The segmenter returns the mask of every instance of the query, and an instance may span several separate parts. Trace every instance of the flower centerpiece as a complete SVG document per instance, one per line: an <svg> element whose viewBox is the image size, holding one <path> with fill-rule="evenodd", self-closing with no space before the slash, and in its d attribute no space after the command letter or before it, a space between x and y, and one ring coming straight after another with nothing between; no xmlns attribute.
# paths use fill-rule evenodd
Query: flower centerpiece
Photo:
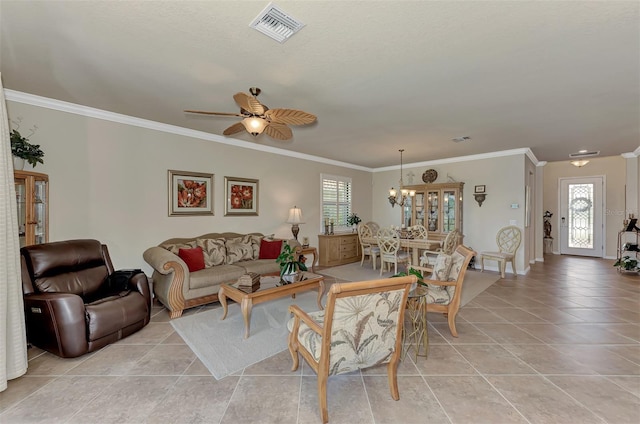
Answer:
<svg viewBox="0 0 640 424"><path fill-rule="evenodd" d="M307 269L305 263L306 259L304 255L297 255L296 248L288 244L284 244L283 248L276 261L280 266L280 274L281 280L288 284L294 282L299 271L306 271Z"/></svg>
<svg viewBox="0 0 640 424"><path fill-rule="evenodd" d="M623 257L619 259L615 262L613 266L618 267L626 271L636 271L639 269L638 266L638 260L630 257L631 256L623 256Z"/></svg>
<svg viewBox="0 0 640 424"><path fill-rule="evenodd" d="M40 149L40 145L31 144L27 137L22 136L18 130L13 129L10 134L12 155L18 158L25 160L34 167L39 163L44 163L43 160L44 152Z"/></svg>
<svg viewBox="0 0 640 424"><path fill-rule="evenodd" d="M353 213L347 217L347 224L351 226L356 226L362 221L358 216L356 213ZM353 231L355 232L355 227L354 227Z"/></svg>

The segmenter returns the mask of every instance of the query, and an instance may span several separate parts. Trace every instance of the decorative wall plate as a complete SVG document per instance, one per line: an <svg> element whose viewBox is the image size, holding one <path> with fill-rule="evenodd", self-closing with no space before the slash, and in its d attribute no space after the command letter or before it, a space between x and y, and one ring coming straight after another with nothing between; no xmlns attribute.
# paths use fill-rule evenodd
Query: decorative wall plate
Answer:
<svg viewBox="0 0 640 424"><path fill-rule="evenodd" d="M422 180L426 183L430 183L434 182L437 178L438 174L434 169L427 169L422 175Z"/></svg>

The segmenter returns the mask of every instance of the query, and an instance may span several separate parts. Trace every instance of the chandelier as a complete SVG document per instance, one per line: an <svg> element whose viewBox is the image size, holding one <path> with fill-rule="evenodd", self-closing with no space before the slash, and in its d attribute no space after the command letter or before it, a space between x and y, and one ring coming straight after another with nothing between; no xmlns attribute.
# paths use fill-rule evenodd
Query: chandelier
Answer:
<svg viewBox="0 0 640 424"><path fill-rule="evenodd" d="M400 207L404 206L408 196L411 197L415 196L415 190L410 190L404 189L403 178L403 162L402 160L404 149L399 149L400 155L400 171L399 190L397 191L392 187L389 191L389 195L388 200L393 208L397 203Z"/></svg>

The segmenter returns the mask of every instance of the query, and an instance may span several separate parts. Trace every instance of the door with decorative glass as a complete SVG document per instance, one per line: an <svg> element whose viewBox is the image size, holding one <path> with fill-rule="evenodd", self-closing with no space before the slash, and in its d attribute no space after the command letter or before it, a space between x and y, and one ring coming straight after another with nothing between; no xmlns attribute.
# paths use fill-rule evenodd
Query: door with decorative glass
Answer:
<svg viewBox="0 0 640 424"><path fill-rule="evenodd" d="M560 215L559 219L560 253L573 255L603 257L604 251L603 226L603 177L586 177L582 178L560 178Z"/></svg>

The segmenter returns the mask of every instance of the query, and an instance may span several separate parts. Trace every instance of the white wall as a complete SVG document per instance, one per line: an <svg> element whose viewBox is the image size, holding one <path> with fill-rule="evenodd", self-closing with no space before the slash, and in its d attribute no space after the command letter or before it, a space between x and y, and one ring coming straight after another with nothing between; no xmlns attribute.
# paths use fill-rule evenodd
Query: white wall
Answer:
<svg viewBox="0 0 640 424"><path fill-rule="evenodd" d="M317 245L317 235L320 231L320 173L326 173L352 177L354 190L353 207L365 221L370 220L372 189L370 172L363 171L218 143L14 102L7 102L10 121L22 117L21 131L37 125L39 130L30 138L31 143L40 144L45 153L44 165L38 165L34 170L50 175L50 241L80 238L95 238L107 244L116 268L138 267L151 271L142 258L144 250L169 238L197 236L204 233L225 231L274 233L280 237L291 237L290 224L286 224L288 210L295 205L302 208L305 224L300 225L299 239L308 235L311 243ZM214 216L168 217L168 169L215 173ZM259 179L259 216L224 217L224 176Z"/></svg>
<svg viewBox="0 0 640 424"><path fill-rule="evenodd" d="M495 238L499 229L510 224L512 220L524 231L525 167L525 155L521 153L507 156L418 167L411 164L404 167L404 180L407 185L407 175L411 170L416 176L413 181L418 184L425 169L434 168L438 173L438 178L435 183L447 182L447 175L458 181L465 182L463 198L463 222L464 244L478 251L497 250ZM390 187L398 187L399 170L375 172L373 176L373 193L377 193L372 200L373 208L373 219L383 226L392 225L400 225L401 212L398 207L392 208L386 198ZM518 251L516 265L520 274L530 266L525 261L525 239ZM480 208L473 195L475 185L486 185L487 198ZM495 262L486 262L488 269L497 269ZM518 209L512 209L511 204L518 204ZM532 218L532 225L536 221Z"/></svg>

